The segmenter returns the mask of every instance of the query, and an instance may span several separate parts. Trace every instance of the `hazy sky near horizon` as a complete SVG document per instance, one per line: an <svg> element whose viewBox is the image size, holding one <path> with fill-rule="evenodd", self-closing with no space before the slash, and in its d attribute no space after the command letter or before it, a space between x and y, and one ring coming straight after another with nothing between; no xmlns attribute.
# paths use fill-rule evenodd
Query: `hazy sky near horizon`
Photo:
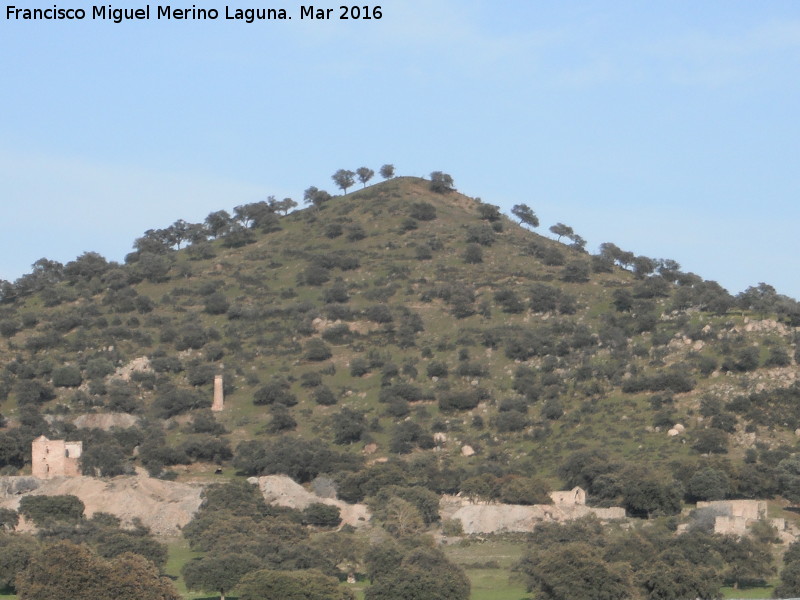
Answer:
<svg viewBox="0 0 800 600"><path fill-rule="evenodd" d="M590 252L608 240L637 254L677 260L685 270L719 282L734 294L763 281L798 299L800 284L795 267L800 250L800 167L800 3L788 1L551 2L464 0L391 0L383 3L380 21L300 20L300 2L228 2L229 8L285 8L293 20L247 23L224 19L225 0L198 0L195 6L220 10L218 21L169 21L152 19L133 22L8 20L8 3L0 5L0 208L0 279L16 280L40 257L66 262L89 250L120 262L145 229L165 227L178 219L201 222L209 212L275 196L302 200L303 190L312 185L337 192L329 176L338 169L394 163L399 175L427 176L436 169L452 174L458 190L504 208L526 202L541 217L543 235L554 222L566 223L587 240ZM26 7L92 8L88 1L17 2ZM137 8L147 4L129 1L111 6ZM313 5L332 9L337 18L338 2Z"/></svg>

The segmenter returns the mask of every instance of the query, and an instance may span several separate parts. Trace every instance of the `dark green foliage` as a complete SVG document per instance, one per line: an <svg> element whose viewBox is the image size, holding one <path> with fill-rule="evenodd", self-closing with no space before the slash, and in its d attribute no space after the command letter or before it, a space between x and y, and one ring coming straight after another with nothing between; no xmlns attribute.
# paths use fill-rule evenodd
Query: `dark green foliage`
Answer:
<svg viewBox="0 0 800 600"><path fill-rule="evenodd" d="M499 491L500 500L505 503L512 504L526 505L541 504L550 504L551 502L549 486L544 481L534 477L521 477L510 477L501 483Z"/></svg>
<svg viewBox="0 0 800 600"><path fill-rule="evenodd" d="M345 407L337 413L331 414L331 426L333 430L333 441L337 444L351 444L360 440L362 435L366 432L367 427L364 413Z"/></svg>
<svg viewBox="0 0 800 600"><path fill-rule="evenodd" d="M723 471L710 467L706 467L695 472L687 483L686 494L688 501L695 502L699 500L703 501L720 500L724 499L730 491L730 483L728 475Z"/></svg>
<svg viewBox="0 0 800 600"><path fill-rule="evenodd" d="M525 224L534 228L539 226L539 220L534 211L530 207L525 204L520 204L512 206L511 213L518 218L521 224Z"/></svg>
<svg viewBox="0 0 800 600"><path fill-rule="evenodd" d="M718 429L708 429L697 432L695 438L692 448L699 453L704 454L718 454L727 453L728 449L728 437L726 433Z"/></svg>
<svg viewBox="0 0 800 600"><path fill-rule="evenodd" d="M175 345L176 350L181 351L189 349L197 350L202 348L209 340L209 333L200 326L193 324L187 324L179 333Z"/></svg>
<svg viewBox="0 0 800 600"><path fill-rule="evenodd" d="M316 403L323 406L328 406L335 405L338 400L335 394L327 386L321 385L314 390L313 394L313 398Z"/></svg>
<svg viewBox="0 0 800 600"><path fill-rule="evenodd" d="M82 377L80 369L75 366L64 366L54 370L52 376L53 385L57 387L78 387L82 382Z"/></svg>
<svg viewBox="0 0 800 600"><path fill-rule="evenodd" d="M15 584L16 577L28 567L32 555L38 550L39 544L34 538L28 535L2 534L0 538L0 555L2 559L0 563L0 589L7 589L16 591Z"/></svg>
<svg viewBox="0 0 800 600"><path fill-rule="evenodd" d="M542 407L541 412L542 417L549 420L559 420L564 414L563 406L559 400L554 398L551 398L546 401Z"/></svg>
<svg viewBox="0 0 800 600"><path fill-rule="evenodd" d="M6 508L0 508L0 531L7 531L14 530L19 522L19 514L14 510Z"/></svg>
<svg viewBox="0 0 800 600"><path fill-rule="evenodd" d="M448 367L446 363L442 361L433 361L429 363L426 369L426 373L428 377L437 377L442 378L448 376L449 371Z"/></svg>
<svg viewBox="0 0 800 600"><path fill-rule="evenodd" d="M315 388L321 385L323 381L321 373L311 371L313 372L307 372L302 374L300 378L300 386L310 388Z"/></svg>
<svg viewBox="0 0 800 600"><path fill-rule="evenodd" d="M74 600L181 600L169 579L161 576L159 570L151 562L140 556L128 553L109 560L99 557L84 545L77 545L67 541L58 541L47 545L32 554L28 566L16 579L17 590L20 597L44 600L61 600L67 598Z"/></svg>
<svg viewBox="0 0 800 600"><path fill-rule="evenodd" d="M88 378L93 379L99 379L114 372L115 370L113 363L105 357L98 357L93 359L88 360L85 367L85 371Z"/></svg>
<svg viewBox="0 0 800 600"><path fill-rule="evenodd" d="M530 288L529 296L530 308L535 312L551 312L556 311L562 314L572 314L576 311L575 298L559 289L545 284L535 283Z"/></svg>
<svg viewBox="0 0 800 600"><path fill-rule="evenodd" d="M373 585L365 590L365 600L468 600L470 593L470 583L462 569L449 562L440 550L418 548L405 555L398 566L386 571L382 569L375 574Z"/></svg>
<svg viewBox="0 0 800 600"><path fill-rule="evenodd" d="M404 233L418 229L418 222L414 219L409 217L402 220L400 227L400 232Z"/></svg>
<svg viewBox="0 0 800 600"><path fill-rule="evenodd" d="M353 242L361 240L366 238L366 233L362 226L358 224L354 224L346 227L346 237L348 241ZM342 267L343 269L346 267Z"/></svg>
<svg viewBox="0 0 800 600"><path fill-rule="evenodd" d="M431 399L420 388L412 384L403 382L398 383L382 388L379 395L379 402L386 403L391 402L394 398L399 398L409 402L413 402L425 399Z"/></svg>
<svg viewBox="0 0 800 600"><path fill-rule="evenodd" d="M513 409L498 413L492 420L492 424L499 433L517 432L525 429L529 424L528 420L525 413ZM543 410L544 418L550 418L545 415Z"/></svg>
<svg viewBox="0 0 800 600"><path fill-rule="evenodd" d="M218 435L227 433L226 428L216 420L214 414L209 410L198 410L192 415L192 419L186 427L187 432L192 433Z"/></svg>
<svg viewBox="0 0 800 600"><path fill-rule="evenodd" d="M644 391L670 391L676 393L682 393L691 391L694 387L696 383L691 377L687 370L676 366L665 371L659 372L649 375L644 375L636 376L626 380L622 385L622 391L628 393L636 393Z"/></svg>
<svg viewBox="0 0 800 600"><path fill-rule="evenodd" d="M454 190L454 182L452 176L449 175L440 171L435 171L430 174L430 190L436 193L447 193Z"/></svg>
<svg viewBox="0 0 800 600"><path fill-rule="evenodd" d="M206 436L208 437L196 438L183 443L177 448L178 452L183 453L193 461L202 461L220 464L229 460L233 457L233 453L227 440L216 437Z"/></svg>
<svg viewBox="0 0 800 600"><path fill-rule="evenodd" d="M427 202L416 202L411 204L409 215L410 217L419 221L429 221L437 219L437 212L435 206Z"/></svg>
<svg viewBox="0 0 800 600"><path fill-rule="evenodd" d="M84 506L83 502L75 496L69 495L55 495L51 496L39 495L30 495L21 497L18 512L39 526L45 525L53 521L65 522L75 524L83 518Z"/></svg>
<svg viewBox="0 0 800 600"><path fill-rule="evenodd" d="M446 412L462 410L470 410L476 408L480 401L478 393L474 390L466 390L464 391L458 391L448 392L441 394L438 400L439 407L441 411Z"/></svg>
<svg viewBox="0 0 800 600"><path fill-rule="evenodd" d="M0 323L0 335L9 338L14 336L21 329L19 323L13 320L2 320Z"/></svg>
<svg viewBox="0 0 800 600"><path fill-rule="evenodd" d="M634 300L633 296L629 290L622 288L621 289L617 289L612 293L613 305L618 312L630 312L634 305Z"/></svg>
<svg viewBox="0 0 800 600"><path fill-rule="evenodd" d="M275 403L279 403L285 406L293 406L298 403L296 396L290 392L290 385L286 380L280 379L275 379L259 388L253 395L253 403L256 405L271 405Z"/></svg>
<svg viewBox="0 0 800 600"><path fill-rule="evenodd" d="M774 590L774 596L780 598L800 597L800 561L786 561L785 559L783 568L780 573L780 584Z"/></svg>
<svg viewBox="0 0 800 600"><path fill-rule="evenodd" d="M18 405L34 405L43 403L53 399L55 395L51 387L34 380L25 380L18 382L15 388L15 393Z"/></svg>
<svg viewBox="0 0 800 600"><path fill-rule="evenodd" d="M468 244L464 251L464 262L470 265L475 265L479 264L483 262L483 251L478 244Z"/></svg>
<svg viewBox="0 0 800 600"><path fill-rule="evenodd" d="M305 358L310 361L319 362L331 358L332 352L325 342L318 338L314 338L308 341L305 348Z"/></svg>
<svg viewBox="0 0 800 600"><path fill-rule="evenodd" d="M413 505L417 510L425 525L430 525L440 520L439 509L439 496L426 488L418 486L410 486L390 485L381 488L375 495L368 498L367 502L374 514L380 515L381 511L393 497L399 498Z"/></svg>
<svg viewBox="0 0 800 600"><path fill-rule="evenodd" d="M390 450L395 453L402 454L408 454L416 447L427 449L434 448L433 437L423 429L423 427L412 421L403 421L396 425L390 439Z"/></svg>
<svg viewBox="0 0 800 600"><path fill-rule="evenodd" d="M217 315L224 314L229 310L230 305L225 295L220 292L215 292L205 298L204 307L205 312L212 315Z"/></svg>
<svg viewBox="0 0 800 600"><path fill-rule="evenodd" d="M583 542L568 542L568 543L537 551L526 557L523 569L529 578L529 588L537 590L537 598L544 600L623 600L634 596L630 573L623 564L606 562L603 557L601 549Z"/></svg>
<svg viewBox="0 0 800 600"><path fill-rule="evenodd" d="M99 556L109 559L117 557L125 553L130 552L142 556L161 569L166 565L168 550L166 545L149 536L148 532L135 529L131 531L117 529L99 532L97 536L97 552Z"/></svg>
<svg viewBox="0 0 800 600"><path fill-rule="evenodd" d="M213 383L217 369L213 365L205 364L199 364L189 368L187 372L187 380L190 385L197 387Z"/></svg>
<svg viewBox="0 0 800 600"><path fill-rule="evenodd" d="M486 224L480 224L478 225L471 225L467 228L466 237L466 242L469 244L476 244L480 246L492 246L496 240L496 235L492 227Z"/></svg>
<svg viewBox="0 0 800 600"><path fill-rule="evenodd" d="M237 447L233 463L235 467L247 475L285 474L302 483L310 481L322 473L332 473L344 470L351 470L359 464L361 459L331 450L326 444L318 440L305 440L284 436L265 442L253 440L240 443Z"/></svg>
<svg viewBox="0 0 800 600"><path fill-rule="evenodd" d="M787 351L781 347L774 347L771 348L768 356L764 363L764 367L785 367L791 365L791 359Z"/></svg>
<svg viewBox="0 0 800 600"><path fill-rule="evenodd" d="M760 355L758 347L752 346L748 346L737 351L734 356L728 356L723 360L722 367L722 371L747 372L752 371L758 368L759 364Z"/></svg>
<svg viewBox="0 0 800 600"><path fill-rule="evenodd" d="M478 205L478 213L481 219L492 222L500 220L501 214L498 206L487 204L482 203Z"/></svg>
<svg viewBox="0 0 800 600"><path fill-rule="evenodd" d="M132 469L128 463L126 453L116 441L110 440L100 445L89 445L86 450L82 452L80 459L81 472L85 475L100 477L112 477L124 474L132 474Z"/></svg>
<svg viewBox="0 0 800 600"><path fill-rule="evenodd" d="M283 600L353 600L354 597L350 591L339 586L337 579L313 570L295 571L258 570L245 575L238 587L240 600L261 600L267 598L279 598Z"/></svg>
<svg viewBox="0 0 800 600"><path fill-rule="evenodd" d="M209 554L199 559L195 559L185 564L182 571L188 589L194 589L218 592L223 595L233 589L245 575L260 568L263 563L259 558L249 553L239 552Z"/></svg>
<svg viewBox="0 0 800 600"><path fill-rule="evenodd" d="M324 232L325 236L330 239L335 239L343 234L343 226L339 223L331 223L326 226Z"/></svg>
<svg viewBox="0 0 800 600"><path fill-rule="evenodd" d="M371 369L368 361L360 357L356 357L350 361L350 375L353 377L360 377L370 372Z"/></svg>
<svg viewBox="0 0 800 600"><path fill-rule="evenodd" d="M152 407L154 415L160 418L164 419L195 409L210 407L212 401L211 397L187 390L173 387L159 392L154 401Z"/></svg>
<svg viewBox="0 0 800 600"><path fill-rule="evenodd" d="M776 474L781 495L794 503L800 503L800 457L793 455L780 461L776 467Z"/></svg>
<svg viewBox="0 0 800 600"><path fill-rule="evenodd" d="M505 289L500 289L494 293L494 300L500 305L502 310L506 313L515 314L523 312L525 307L517 294L513 290Z"/></svg>
<svg viewBox="0 0 800 600"><path fill-rule="evenodd" d="M327 269L317 264L311 264L302 272L299 281L301 280L307 285L320 286L326 283L330 280L330 271Z"/></svg>
<svg viewBox="0 0 800 600"><path fill-rule="evenodd" d="M562 271L561 276L562 281L570 283L583 283L589 281L589 275L590 271L589 266L586 262L579 262L575 261L565 265Z"/></svg>
<svg viewBox="0 0 800 600"><path fill-rule="evenodd" d="M341 522L340 509L336 506L320 503L310 503L302 512L303 524L312 525L320 527L337 527Z"/></svg>
<svg viewBox="0 0 800 600"><path fill-rule="evenodd" d="M297 422L291 414L289 410L285 405L279 403L275 403L271 405L269 410L271 417L270 423L265 427L268 432L274 434L296 429Z"/></svg>
<svg viewBox="0 0 800 600"><path fill-rule="evenodd" d="M365 318L376 323L385 324L390 323L394 320L390 308L384 304L377 304L366 308L364 312Z"/></svg>
<svg viewBox="0 0 800 600"><path fill-rule="evenodd" d="M347 290L347 286L341 278L337 278L331 286L323 294L323 301L328 304L333 303L346 303L349 299L349 295Z"/></svg>

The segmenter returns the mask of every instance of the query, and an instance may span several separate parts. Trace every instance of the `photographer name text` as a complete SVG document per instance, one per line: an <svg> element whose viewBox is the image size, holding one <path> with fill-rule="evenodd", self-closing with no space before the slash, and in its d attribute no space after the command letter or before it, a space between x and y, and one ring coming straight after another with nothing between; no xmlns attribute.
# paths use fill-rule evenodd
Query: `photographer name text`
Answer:
<svg viewBox="0 0 800 600"><path fill-rule="evenodd" d="M245 8L225 6L220 8L198 8L195 4L189 8L170 5L148 5L135 8L118 8L111 5L96 5L86 8L72 8L55 5L50 8L28 8L9 5L5 6L5 19L11 21L72 21L95 20L112 22L117 24L132 21L215 21L219 20L252 23L257 21L290 20L294 17L303 20L380 20L383 16L381 6L369 5L343 5L336 7L320 7L312 5L302 5L290 11L285 8Z"/></svg>

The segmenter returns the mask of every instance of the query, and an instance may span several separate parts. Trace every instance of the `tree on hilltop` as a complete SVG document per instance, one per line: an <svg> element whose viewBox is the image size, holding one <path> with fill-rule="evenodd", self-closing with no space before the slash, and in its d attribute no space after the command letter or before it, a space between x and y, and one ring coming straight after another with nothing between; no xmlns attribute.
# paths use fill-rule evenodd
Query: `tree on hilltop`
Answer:
<svg viewBox="0 0 800 600"><path fill-rule="evenodd" d="M367 182L374 176L374 170L367 167L361 167L356 170L356 174L363 187L365 187Z"/></svg>
<svg viewBox="0 0 800 600"><path fill-rule="evenodd" d="M355 181L355 173L352 171L343 169L339 169L332 177L333 180L338 187L343 190L346 195L347 189L353 185Z"/></svg>
<svg viewBox="0 0 800 600"><path fill-rule="evenodd" d="M521 224L525 224L534 228L539 226L539 219L533 210L528 206L524 204L513 205L511 213L519 219Z"/></svg>
<svg viewBox="0 0 800 600"><path fill-rule="evenodd" d="M326 202L331 199L331 194L324 190L321 190L314 186L311 186L304 191L304 202L307 204L311 204L317 207L319 207Z"/></svg>
<svg viewBox="0 0 800 600"><path fill-rule="evenodd" d="M573 236L574 232L573 228L564 224L559 222L549 228L550 232L558 236L557 241L560 241L561 237L568 237Z"/></svg>
<svg viewBox="0 0 800 600"><path fill-rule="evenodd" d="M268 203L271 208L276 212L282 212L284 216L292 209L297 206L297 202L291 198L287 197L282 200L278 201L271 195L268 199Z"/></svg>
<svg viewBox="0 0 800 600"><path fill-rule="evenodd" d="M395 177L395 169L394 165L390 164L384 164L379 171L380 175L385 179L389 179Z"/></svg>
<svg viewBox="0 0 800 600"><path fill-rule="evenodd" d="M454 190L454 182L452 177L448 174L438 171L433 171L430 176L430 189L434 192L443 194Z"/></svg>

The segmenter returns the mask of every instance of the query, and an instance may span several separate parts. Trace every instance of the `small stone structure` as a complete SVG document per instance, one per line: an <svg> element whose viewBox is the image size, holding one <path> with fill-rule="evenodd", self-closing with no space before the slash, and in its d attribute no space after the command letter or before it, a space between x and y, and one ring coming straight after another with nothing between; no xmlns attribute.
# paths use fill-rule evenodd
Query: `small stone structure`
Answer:
<svg viewBox="0 0 800 600"><path fill-rule="evenodd" d="M763 500L729 500L725 501L719 501L697 502L697 508L711 508L723 515L750 521L755 521L766 518L767 512L767 502Z"/></svg>
<svg viewBox="0 0 800 600"><path fill-rule="evenodd" d="M224 406L223 377L224 376L217 374L214 379L214 391L213 400L211 408L212 412L222 412Z"/></svg>
<svg viewBox="0 0 800 600"><path fill-rule="evenodd" d="M551 492L550 496L554 504L538 505L509 505L480 501L476 502L456 496L444 496L440 503L440 513L443 519L450 518L461 521L464 532L468 534L510 532L532 532L537 524L544 522L566 522L592 515L603 521L622 520L627 518L623 507L598 508L586 506L586 493L581 487L576 487L571 490Z"/></svg>
<svg viewBox="0 0 800 600"><path fill-rule="evenodd" d="M767 502L763 500L730 500L722 501L697 502L697 509L708 508L712 509L718 514L715 518L714 533L744 536L748 532L748 528L758 521L763 520L774 526L782 537L787 528L786 520L782 518L767 518Z"/></svg>
<svg viewBox="0 0 800 600"><path fill-rule="evenodd" d="M555 491L550 493L550 496L553 503L558 506L582 506L586 504L586 491L577 486L571 490L565 491Z"/></svg>
<svg viewBox="0 0 800 600"><path fill-rule="evenodd" d="M49 440L46 436L42 435L32 441L32 476L41 479L50 479L58 477L74 477L80 475L79 460L82 453L82 441Z"/></svg>

